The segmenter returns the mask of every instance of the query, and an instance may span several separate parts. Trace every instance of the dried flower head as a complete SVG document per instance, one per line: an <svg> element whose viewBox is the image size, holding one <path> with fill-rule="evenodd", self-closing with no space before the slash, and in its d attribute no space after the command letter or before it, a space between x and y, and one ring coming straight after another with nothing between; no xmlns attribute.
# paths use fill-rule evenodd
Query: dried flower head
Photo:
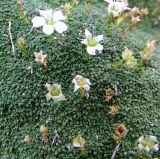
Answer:
<svg viewBox="0 0 160 159"><path fill-rule="evenodd" d="M26 135L24 139L25 142L30 145L32 144L32 141L30 137L28 136L30 135Z"/></svg>
<svg viewBox="0 0 160 159"><path fill-rule="evenodd" d="M125 126L125 125L121 123L117 123L113 125L113 127L115 130L117 135L122 138L126 136L128 132L128 130Z"/></svg>
<svg viewBox="0 0 160 159"><path fill-rule="evenodd" d="M109 109L110 109L108 113L109 114L113 115L113 116L117 114L118 112L118 108L114 106L110 106Z"/></svg>
<svg viewBox="0 0 160 159"><path fill-rule="evenodd" d="M140 52L141 58L145 61L151 60L153 58L154 54L154 50L156 45L156 41L154 40L150 42L148 41L146 46L142 52Z"/></svg>
<svg viewBox="0 0 160 159"><path fill-rule="evenodd" d="M79 3L78 0L73 0L73 6L79 5L77 4Z"/></svg>
<svg viewBox="0 0 160 159"><path fill-rule="evenodd" d="M114 90L113 90L110 88L106 90L105 101L109 102L113 96L114 94Z"/></svg>
<svg viewBox="0 0 160 159"><path fill-rule="evenodd" d="M136 23L142 22L141 21L141 20L139 16L136 17L132 16L131 22Z"/></svg>
<svg viewBox="0 0 160 159"><path fill-rule="evenodd" d="M73 147L80 148L84 148L85 143L87 142L85 140L81 135L80 133L78 136L77 134L77 137L73 139Z"/></svg>
<svg viewBox="0 0 160 159"><path fill-rule="evenodd" d="M72 7L70 3L66 3L64 6L64 10L67 15L69 15L71 11L71 9Z"/></svg>
<svg viewBox="0 0 160 159"><path fill-rule="evenodd" d="M43 55L43 51L41 50L40 52L36 52L34 53L35 57L35 61L42 65L44 65L46 67L48 63L48 61L44 59L48 56L47 55Z"/></svg>
<svg viewBox="0 0 160 159"><path fill-rule="evenodd" d="M40 128L40 132L43 133L47 133L47 129L48 131L47 127L46 127L43 125L41 125Z"/></svg>
<svg viewBox="0 0 160 159"><path fill-rule="evenodd" d="M146 150L148 153L151 149L152 150L158 151L159 149L158 141L156 137L151 135L146 135L148 136L141 136L138 140L139 144L138 145L138 149L141 150Z"/></svg>
<svg viewBox="0 0 160 159"><path fill-rule="evenodd" d="M22 8L22 0L17 0L17 4L19 8Z"/></svg>

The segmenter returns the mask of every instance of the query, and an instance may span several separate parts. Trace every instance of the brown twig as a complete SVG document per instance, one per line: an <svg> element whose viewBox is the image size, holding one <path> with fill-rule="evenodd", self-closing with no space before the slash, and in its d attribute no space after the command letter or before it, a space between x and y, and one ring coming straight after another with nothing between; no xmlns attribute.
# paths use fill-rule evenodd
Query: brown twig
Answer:
<svg viewBox="0 0 160 159"><path fill-rule="evenodd" d="M11 21L9 21L9 24L8 33L11 44L12 48L12 52L14 57L15 60L16 58L16 54L15 45L14 45L11 31Z"/></svg>

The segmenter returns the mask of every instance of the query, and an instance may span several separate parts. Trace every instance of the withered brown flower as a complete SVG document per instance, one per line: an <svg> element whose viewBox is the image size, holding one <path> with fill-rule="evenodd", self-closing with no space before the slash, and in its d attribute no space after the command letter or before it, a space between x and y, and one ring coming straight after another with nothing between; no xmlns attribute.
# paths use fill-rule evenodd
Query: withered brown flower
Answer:
<svg viewBox="0 0 160 159"><path fill-rule="evenodd" d="M114 94L114 91L110 88L106 90L106 94L105 99L108 103L113 96Z"/></svg>
<svg viewBox="0 0 160 159"><path fill-rule="evenodd" d="M128 130L125 126L125 125L121 123L117 123L113 125L113 127L115 130L117 135L122 138L126 136L128 132Z"/></svg>
<svg viewBox="0 0 160 159"><path fill-rule="evenodd" d="M108 113L109 114L114 115L118 113L118 107L112 106L110 106L109 109L110 109Z"/></svg>

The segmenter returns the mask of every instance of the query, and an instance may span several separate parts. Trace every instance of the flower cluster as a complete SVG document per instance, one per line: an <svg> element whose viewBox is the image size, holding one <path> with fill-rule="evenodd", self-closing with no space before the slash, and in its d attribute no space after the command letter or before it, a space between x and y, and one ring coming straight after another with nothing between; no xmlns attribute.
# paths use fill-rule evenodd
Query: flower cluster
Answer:
<svg viewBox="0 0 160 159"><path fill-rule="evenodd" d="M103 0L105 1L109 4L108 7L108 14L114 17L117 17L126 10L130 10L129 6L128 8L128 4L127 0L120 0L122 1L118 0Z"/></svg>
<svg viewBox="0 0 160 159"><path fill-rule="evenodd" d="M51 35L56 31L61 34L68 30L68 26L63 22L66 20L66 16L63 15L61 10L55 10L49 9L47 10L39 10L39 16L35 16L32 20L33 28L37 28L42 27L43 32L47 35ZM127 31L138 25L141 21L140 17L147 15L147 9L140 10L136 8L129 9L127 0L105 0L108 4L108 11L109 15L113 17L118 19L126 10L131 10L125 17L131 17L131 24L127 28L122 34L122 38ZM89 55L96 55L97 53L101 53L104 49L103 45L100 42L105 39L103 35L94 36L89 30L85 29L85 38L80 42L86 46L86 50ZM89 98L89 94L91 83L89 79L82 76L78 74L73 78L72 82L74 85L74 92L79 90L82 97L87 96L85 97ZM47 83L45 85L46 89L47 87L48 92L46 96L48 102L51 98L55 103L66 100L66 97L63 95L61 85L56 83L52 85ZM139 144L138 145L138 150L144 150L148 151L153 150L158 151L159 149L158 141L156 137L151 135L149 136L143 136L138 139ZM132 51L127 48L122 53L122 59L120 62L121 65L127 68L134 68L137 64L137 60L134 56ZM124 137L128 134L128 130L129 131L123 123L117 123L112 126L115 131L115 139L118 141L122 141ZM141 58L145 61L151 60L153 57L153 52L155 48L155 41L147 42L147 45L141 53L140 51ZM73 147L83 150L86 143L86 140L79 133L73 140ZM47 67L48 61L46 60L47 54L43 54L42 50L34 53L36 62ZM115 93L115 91L110 88L106 90L105 101L110 102ZM42 140L44 141L48 140L47 127L40 125L40 131L42 135ZM118 107L111 105L109 108L108 114L115 116L118 112ZM73 6L69 3L65 4L64 9L67 15L69 15ZM23 38L18 40L18 44L21 49L25 48L25 42ZM27 144L31 145L32 141L29 135L26 135L24 140ZM77 5L78 1L74 0L74 5Z"/></svg>

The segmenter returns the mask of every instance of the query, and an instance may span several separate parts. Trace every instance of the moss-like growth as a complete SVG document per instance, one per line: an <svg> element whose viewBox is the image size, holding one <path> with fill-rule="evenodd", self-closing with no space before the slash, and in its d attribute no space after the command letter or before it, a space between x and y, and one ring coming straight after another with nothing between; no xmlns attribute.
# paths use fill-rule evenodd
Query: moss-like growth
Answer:
<svg viewBox="0 0 160 159"><path fill-rule="evenodd" d="M73 8L67 23L69 27L63 37L55 33L56 39L52 45L49 40L40 29L34 29L30 34L31 25L27 25L23 20L19 18L17 5L15 0L12 1L5 1L1 2L0 10L1 14L0 39L0 83L1 131L0 135L1 141L1 150L0 158L5 159L35 159L39 158L56 159L76 159L84 157L91 159L99 159L110 158L116 145L116 141L113 141L114 130L112 125L116 123L124 123L129 131L117 158L131 158L135 159L134 151L136 144L136 140L143 134L151 134L160 138L160 74L158 68L149 68L143 69L140 75L136 75L133 69L119 68L113 69L111 65L121 59L121 55L124 50L124 45L133 51L136 58L140 58L139 52L143 50L147 41L152 40L158 36L158 31L153 34L145 30L146 26L143 24L138 28L127 34L124 41L119 39L116 28L111 29L110 32L106 33L106 14L107 10L104 2L95 2L87 12L84 8L86 2L82 2L77 6ZM86 50L80 42L80 34L84 35L84 28L88 28L91 32L94 27L95 35L104 34L106 39L103 41L104 49L103 53L96 56L92 56L88 61L83 60ZM58 83L62 85L62 90L67 100L63 102L60 107L55 106L51 101L47 102L46 97L47 91L45 87L45 83ZM89 79L92 84L89 99L81 98L79 94L73 93L74 87L71 82L77 73ZM40 7L56 8L67 1L54 0L49 3L43 0L39 1L25 0L23 6L28 13L29 21L35 14L35 8ZM85 139L85 155L81 156L78 150L70 150L65 147L72 144L73 138L80 133ZM33 75L26 68L28 64L24 58L21 51L16 43L17 40L22 34L25 39L26 46L33 69ZM7 34L8 22L11 18L12 24L12 28L13 40L16 45L16 50L17 60L13 58L10 44L5 34ZM42 50L47 54L48 66L44 67L39 65L35 62L34 52L38 52ZM113 96L109 102L105 102L105 90L112 88L116 85L117 89L117 94ZM48 129L48 141L45 142L41 140L41 134L39 129L44 123ZM118 113L114 117L108 113L109 109L113 105L118 107ZM24 142L24 137L28 134L33 144L29 146ZM158 153L153 153L154 157L160 157ZM59 45L58 39L63 45Z"/></svg>

